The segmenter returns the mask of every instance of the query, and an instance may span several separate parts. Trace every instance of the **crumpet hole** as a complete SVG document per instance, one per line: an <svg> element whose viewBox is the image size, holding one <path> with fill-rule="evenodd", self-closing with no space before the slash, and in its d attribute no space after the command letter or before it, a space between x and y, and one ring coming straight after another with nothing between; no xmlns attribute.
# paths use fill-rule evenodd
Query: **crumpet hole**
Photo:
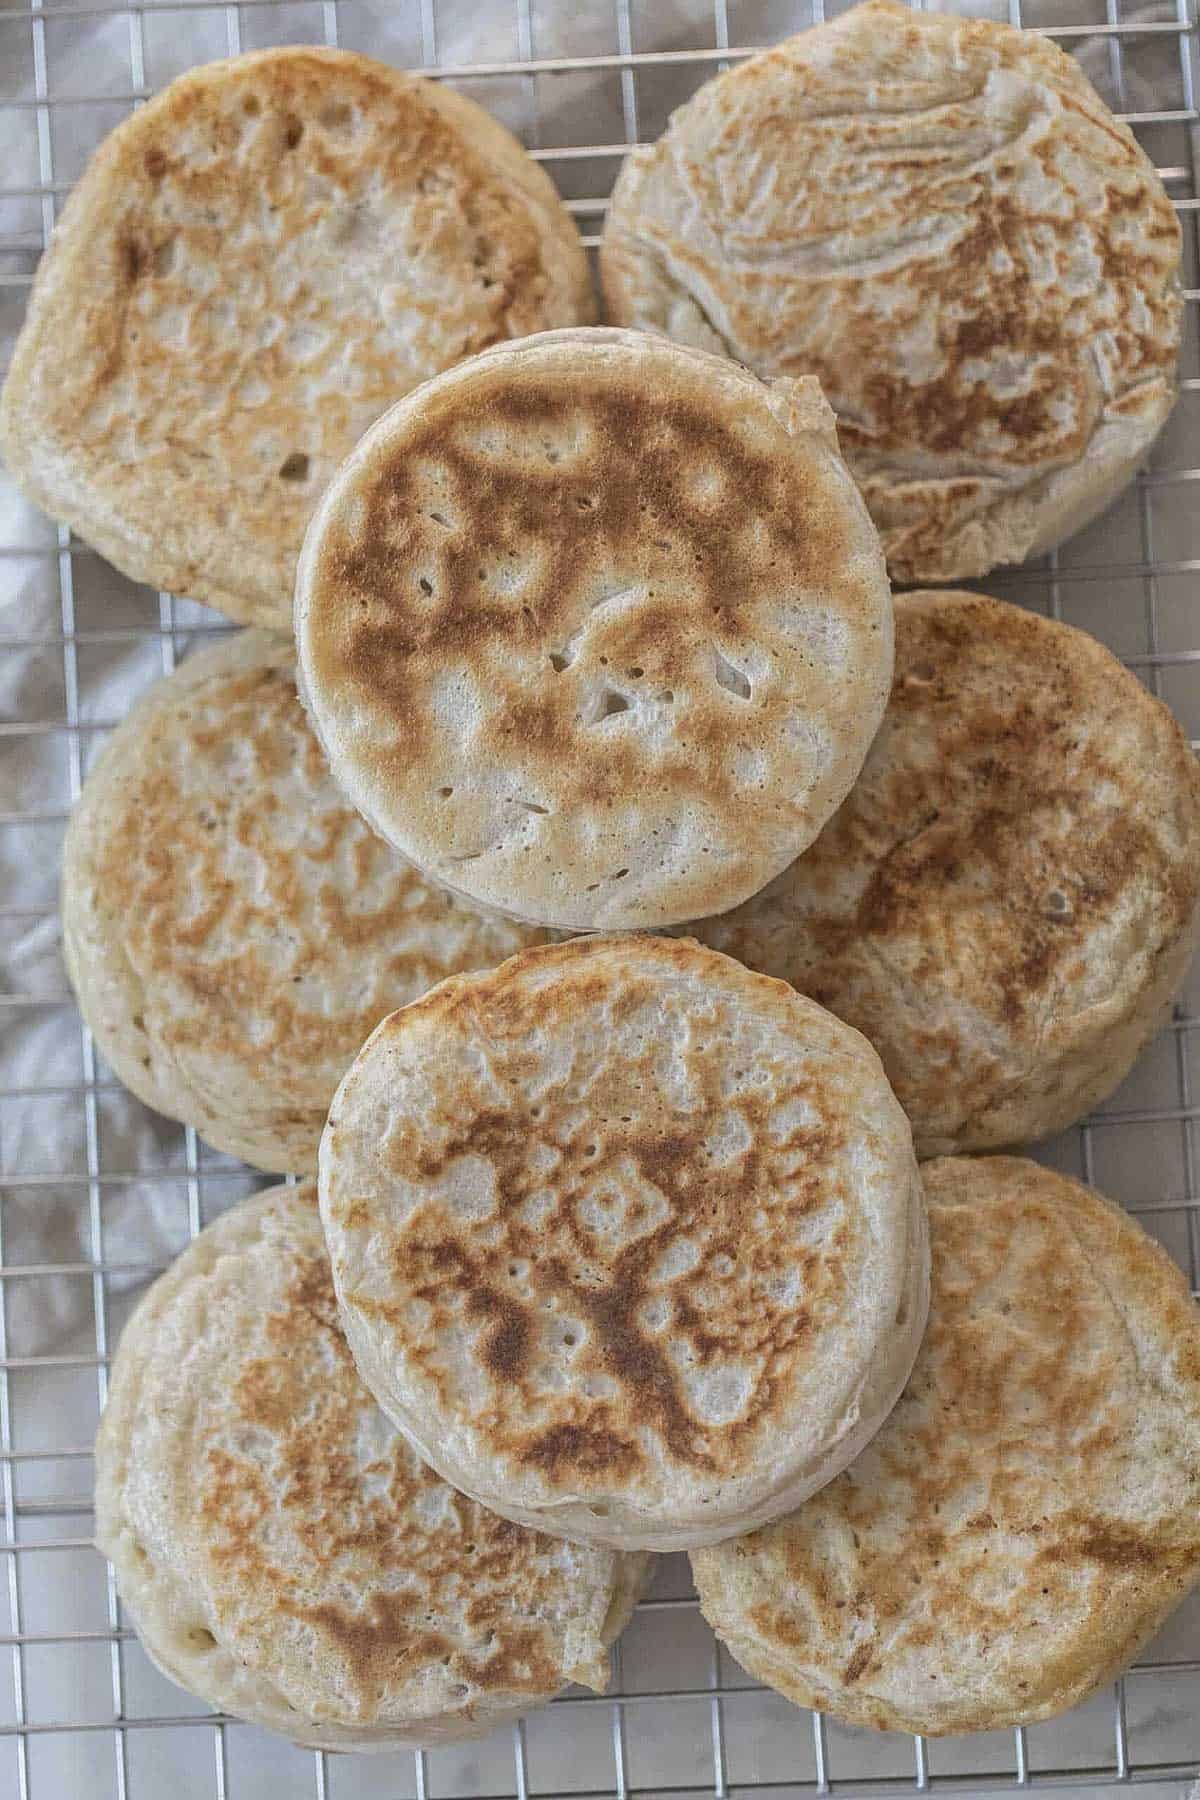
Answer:
<svg viewBox="0 0 1200 1800"><path fill-rule="evenodd" d="M1071 917L1074 910L1070 899L1059 890L1052 890L1047 898L1046 908L1051 917L1058 919L1065 919Z"/></svg>
<svg viewBox="0 0 1200 1800"><path fill-rule="evenodd" d="M630 710L630 703L627 697L615 690L607 689L603 693L593 722L597 723Z"/></svg>
<svg viewBox="0 0 1200 1800"><path fill-rule="evenodd" d="M749 700L752 692L751 684L747 676L728 661L719 649L714 647L715 674L718 685L741 700Z"/></svg>
<svg viewBox="0 0 1200 1800"><path fill-rule="evenodd" d="M295 451L289 454L279 468L279 477L284 480L298 482L307 481L309 474L309 456L303 452Z"/></svg>
<svg viewBox="0 0 1200 1800"><path fill-rule="evenodd" d="M285 122L283 142L286 149L293 150L299 146L304 134L304 127L302 122L293 115L288 117Z"/></svg>
<svg viewBox="0 0 1200 1800"><path fill-rule="evenodd" d="M135 239L130 238L122 241L120 250L124 273L130 282L137 281L143 274L151 257L144 245Z"/></svg>
<svg viewBox="0 0 1200 1800"><path fill-rule="evenodd" d="M432 582L426 577L422 576L419 580L418 584L421 591L426 597L431 597L434 591Z"/></svg>

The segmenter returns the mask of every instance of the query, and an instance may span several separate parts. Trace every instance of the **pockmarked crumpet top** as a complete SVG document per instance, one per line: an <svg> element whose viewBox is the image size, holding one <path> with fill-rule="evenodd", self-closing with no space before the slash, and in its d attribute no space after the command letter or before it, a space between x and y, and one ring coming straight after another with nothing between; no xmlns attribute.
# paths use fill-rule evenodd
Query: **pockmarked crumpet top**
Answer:
<svg viewBox="0 0 1200 1800"><path fill-rule="evenodd" d="M319 494L362 432L404 391L497 340L591 320L594 306L586 261L574 223L546 174L486 111L451 89L346 51L289 45L193 68L119 124L103 142L70 197L40 266L0 406L0 438L7 467L24 490L133 579L206 601L244 622L289 627L297 553Z"/></svg>
<svg viewBox="0 0 1200 1800"><path fill-rule="evenodd" d="M976 594L931 589L896 598L897 673L885 719L858 783L807 853L742 908L691 928L706 943L798 988L862 1031L874 1045L910 1119L919 1156L1010 1146L1048 1136L1084 1115L1118 1086L1183 983L1200 931L1200 769L1187 739L1167 708L1095 638L1064 623Z"/></svg>
<svg viewBox="0 0 1200 1800"><path fill-rule="evenodd" d="M676 113L660 141L629 154L607 217L601 263L609 318L733 357L764 375L815 374L837 414L842 447L879 528L894 579L908 583L964 578L1047 551L1096 515L1131 478L1172 408L1182 323L1179 221L1152 163L1063 49L1034 32L882 0L871 0L716 77Z"/></svg>
<svg viewBox="0 0 1200 1800"><path fill-rule="evenodd" d="M374 827L428 875L474 899L531 922L576 929L654 926L725 909L756 890L806 846L855 778L880 718L892 669L891 601L877 536L837 450L831 415L812 381L768 386L730 364L643 334L598 330L549 334L490 351L407 396L361 442L328 491L306 540L295 597L302 691L338 782Z"/></svg>
<svg viewBox="0 0 1200 1800"><path fill-rule="evenodd" d="M644 1558L563 1543L503 1521L439 1480L381 1414L359 1379L340 1329L312 1183L247 1199L202 1232L142 1300L121 1339L96 1446L97 1545L113 1564L121 1599L156 1665L214 1706L318 1748L376 1750L476 1737L551 1697L571 1680L602 1690L608 1678L608 1647L629 1618L645 1574Z"/></svg>
<svg viewBox="0 0 1200 1800"><path fill-rule="evenodd" d="M923 1207L908 1125L866 1040L796 993L692 942L597 937L520 953L492 973L454 978L381 1024L351 1067L334 1101L320 1151L320 1197L344 1326L361 1372L384 1409L447 1479L504 1515L576 1539L663 1550L716 1540L784 1512L846 1465L883 1421L907 1375L924 1325L927 1271Z"/></svg>
<svg viewBox="0 0 1200 1800"><path fill-rule="evenodd" d="M477 908L428 882L375 835L337 789L297 696L293 645L278 633L249 629L191 654L173 674L153 685L110 739L89 774L66 834L62 883L64 958L82 1012L109 1064L140 1100L195 1127L212 1144L261 1168L312 1173L329 1104L349 1062L378 1020L452 973L495 964L546 934Z"/></svg>
<svg viewBox="0 0 1200 1800"><path fill-rule="evenodd" d="M692 1556L704 1615L744 1668L790 1698L852 1724L935 1735L999 1729L1049 1718L1082 1701L1122 1671L1200 1576L1200 1320L1182 1272L1133 1219L1088 1188L1022 1158L943 1158L925 1165L932 1253L932 1294L927 1332L906 1390L878 1435L854 1464L796 1512L765 1530Z"/></svg>

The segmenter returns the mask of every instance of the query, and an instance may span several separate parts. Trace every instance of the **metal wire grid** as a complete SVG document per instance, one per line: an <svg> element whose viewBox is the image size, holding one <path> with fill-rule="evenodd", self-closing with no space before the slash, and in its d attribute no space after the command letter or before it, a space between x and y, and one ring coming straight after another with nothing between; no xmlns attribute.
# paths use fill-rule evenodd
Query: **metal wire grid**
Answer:
<svg viewBox="0 0 1200 1800"><path fill-rule="evenodd" d="M105 1099L118 1091L79 1022L79 1078L3 1089L0 1101L40 1102L82 1118L84 1166L62 1172L7 1164L0 1129L0 1479L9 1628L0 1638L11 1672L11 1696L0 1718L0 1794L68 1793L253 1795L276 1791L316 1796L473 1794L606 1796L960 1792L1188 1779L1200 1763L1200 1606L1128 1678L1140 1688L1136 1709L1122 1680L1082 1730L1039 1727L946 1744L854 1733L790 1708L753 1686L703 1631L680 1559L663 1559L661 1576L626 1638L611 1697L569 1695L477 1754L361 1759L292 1752L264 1734L200 1711L165 1686L141 1705L145 1671L106 1570L99 1623L89 1616L82 1574L64 1619L31 1629L47 1558L89 1556L90 1445L55 1433L55 1380L94 1380L94 1407L103 1405L115 1316L127 1287L156 1273L155 1263L106 1254L106 1204L117 1191L147 1180L181 1194L191 1237L210 1214L259 1181L177 1128L182 1154L166 1169L108 1168L103 1143ZM515 58L453 65L440 59L441 28L455 0L404 0L424 73L458 80L487 105L490 84L517 84L525 141L570 195L580 176L605 190L567 200L593 246L620 157L699 81L757 45L826 15L824 0L800 5L714 0L712 21L682 44L661 32L655 0L577 4L580 45L608 31L611 48L577 53L554 4L499 0L488 10L513 14ZM28 34L33 92L0 103L28 114L38 179L0 187L0 208L28 202L40 228L0 235L0 302L26 289L69 182L56 171L54 122L58 109L97 108L96 135L147 94L146 23L168 14L220 20L225 40L208 54L297 37L370 49L370 13L388 0L69 0L0 6L0 76L5 33ZM989 585L1108 636L1154 691L1172 702L1200 746L1200 635L1189 617L1200 563L1185 529L1200 468L1200 377L1194 321L1200 286L1191 286L1183 401L1165 456L1140 481L1108 538L1086 537L1035 568L992 579ZM1133 1079L1111 1107L1050 1148L1049 1159L1118 1194L1183 1262L1200 1289L1200 1182L1197 1171L1200 981ZM49 738L66 746L64 791L49 802L0 812L0 828L60 830L95 745L114 722L84 705L85 661L95 645L154 644L168 673L187 638L224 628L167 594L146 597L136 624L91 626L80 598L99 562L61 526L47 543L0 545L0 601L10 572L31 558L53 562L59 592L57 631L0 633L2 651L52 650L61 657L62 715L0 722L0 754ZM1083 18L1061 23L1057 0L1006 0L1009 21L1105 44L1110 82L1123 116L1140 128L1173 194L1189 240L1185 280L1197 282L1195 227L1199 206L1195 23L1184 0L1171 17L1129 18L1118 0L1083 0ZM94 1347L48 1354L10 1354L10 1313L15 1286L56 1276L89 1287ZM122 92L54 92L51 36L64 20L125 20L130 81ZM87 1256L72 1262L5 1261L6 1216L15 1196L69 1191L84 1214ZM621 136L609 142L544 144L541 102L548 85L581 76L616 83ZM84 1648L106 1658L109 1705L94 1716L40 1716L30 1676L34 1657L76 1655ZM1125 59L1158 38L1178 50L1176 103L1138 109ZM72 1005L65 993L0 991L0 1022ZM51 916L51 908L0 906L0 927L18 933ZM153 1738L187 1745L178 1757L141 1760L136 1747ZM1106 634L1097 603L1119 590L1123 617ZM67 1742L73 1754L44 1762L41 1750ZM552 35L560 53L538 55L538 36ZM1132 1710L1143 1718L1146 1750L1129 1722Z"/></svg>

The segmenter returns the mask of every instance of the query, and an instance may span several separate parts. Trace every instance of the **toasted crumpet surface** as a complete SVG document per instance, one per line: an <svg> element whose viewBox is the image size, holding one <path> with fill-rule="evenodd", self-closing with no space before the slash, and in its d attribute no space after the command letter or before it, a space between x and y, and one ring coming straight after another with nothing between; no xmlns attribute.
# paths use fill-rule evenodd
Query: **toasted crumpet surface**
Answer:
<svg viewBox="0 0 1200 1800"><path fill-rule="evenodd" d="M661 139L628 155L607 216L601 262L608 316L617 324L664 331L678 341L732 356L764 376L815 374L838 417L842 448L879 529L895 581L949 582L1045 552L1086 524L1130 481L1173 406L1182 323L1179 222L1151 162L1066 53L1041 35L989 21L913 10L895 0L870 1L715 78L675 114Z"/></svg>
<svg viewBox="0 0 1200 1800"><path fill-rule="evenodd" d="M1166 707L1089 634L999 600L938 589L896 597L896 677L885 718L858 784L806 854L740 910L687 928L712 946L797 987L863 1032L875 1046L911 1122L920 1156L1021 1144L1060 1131L1094 1107L1121 1082L1185 979L1200 924L1200 771L1187 740Z"/></svg>
<svg viewBox="0 0 1200 1800"><path fill-rule="evenodd" d="M279 634L249 629L190 656L174 674L154 685L112 737L86 782L66 836L62 885L64 955L79 1004L107 1061L142 1101L188 1123L216 1146L262 1168L298 1172L314 1171L318 1142L337 1083L378 1020L452 973L496 963L545 935L474 907L429 884L374 835L337 789L296 694L293 645Z"/></svg>
<svg viewBox="0 0 1200 1800"><path fill-rule="evenodd" d="M382 1416L359 1380L340 1330L312 1183L272 1190L239 1205L201 1233L143 1299L121 1340L96 1448L98 1545L114 1564L119 1590L147 1651L167 1675L217 1707L317 1747L369 1750L477 1736L550 1697L570 1680L603 1689L608 1675L607 1646L627 1621L644 1577L644 1559L564 1544L500 1520L436 1478Z"/></svg>
<svg viewBox="0 0 1200 1800"><path fill-rule="evenodd" d="M308 534L297 583L296 620L302 692L339 783L376 829L427 874L480 902L529 921L573 929L649 927L723 909L748 896L802 850L852 783L879 721L892 665L890 594L875 532L837 451L831 416L812 381L765 386L733 365L643 334L580 329L494 349L410 394L362 441L328 492Z"/></svg>
<svg viewBox="0 0 1200 1800"><path fill-rule="evenodd" d="M1021 1158L942 1158L924 1165L932 1249L932 1291L928 1330L907 1387L884 1427L856 1462L791 1516L751 1536L692 1555L704 1615L746 1669L795 1701L853 1724L936 1735L1005 1728L1051 1717L1082 1700L1123 1670L1200 1575L1200 1319L1181 1271L1132 1219L1090 1189Z"/></svg>
<svg viewBox="0 0 1200 1800"><path fill-rule="evenodd" d="M210 602L242 622L289 628L297 553L317 499L344 456L385 407L430 375L498 340L592 319L594 299L576 228L547 176L487 112L446 87L342 50L286 46L203 66L183 75L109 133L73 192L39 270L0 406L0 442L8 468L29 495L134 579Z"/></svg>
<svg viewBox="0 0 1200 1800"><path fill-rule="evenodd" d="M345 1329L361 1372L386 1412L446 1478L506 1515L581 1540L663 1550L714 1540L782 1512L842 1468L886 1417L916 1353L926 1309L927 1253L921 1193L907 1124L866 1041L795 993L691 942L636 937L584 940L523 952L491 973L452 979L378 1026L348 1073L333 1104L320 1155L321 1204Z"/></svg>

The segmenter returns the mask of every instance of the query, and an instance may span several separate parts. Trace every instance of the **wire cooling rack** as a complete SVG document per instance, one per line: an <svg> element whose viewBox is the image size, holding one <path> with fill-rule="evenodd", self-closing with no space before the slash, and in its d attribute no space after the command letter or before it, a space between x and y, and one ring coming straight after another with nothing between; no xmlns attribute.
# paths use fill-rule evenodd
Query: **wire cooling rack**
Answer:
<svg viewBox="0 0 1200 1800"><path fill-rule="evenodd" d="M662 1558L655 1586L623 1641L610 1697L573 1694L477 1746L370 1758L313 1754L208 1711L158 1676L125 1625L107 1569L90 1546L91 1441L114 1339L141 1285L207 1220L263 1181L123 1097L74 1013L57 958L53 866L64 819L97 747L136 684L172 666L190 638L222 627L205 609L126 584L84 546L26 509L0 484L0 883L0 1594L0 1800L313 1797L317 1800L397 1800L403 1796L717 1796L1009 1791L1150 1784L1179 1796L1200 1766L1200 1602L1187 1604L1122 1683L1061 1720L1019 1731L935 1741L846 1730L757 1688L716 1646L699 1616L683 1558ZM341 42L450 79L506 120L552 172L592 246L625 147L656 136L671 110L721 65L824 15L818 0L691 0L374 0L168 0L119 5L103 0L0 0L0 358L10 353L34 266L87 151L132 106L190 63L279 41ZM1063 40L1138 132L1174 198L1184 226L1189 309L1182 401L1147 473L1104 520L1040 565L990 579L990 588L1097 632L1200 737L1200 523L1200 361L1198 355L1196 32L1186 0L1136 12L1118 0L1002 0L985 10ZM1175 1016L1107 1109L1042 1153L1123 1201L1200 1282L1200 981L1194 979Z"/></svg>

